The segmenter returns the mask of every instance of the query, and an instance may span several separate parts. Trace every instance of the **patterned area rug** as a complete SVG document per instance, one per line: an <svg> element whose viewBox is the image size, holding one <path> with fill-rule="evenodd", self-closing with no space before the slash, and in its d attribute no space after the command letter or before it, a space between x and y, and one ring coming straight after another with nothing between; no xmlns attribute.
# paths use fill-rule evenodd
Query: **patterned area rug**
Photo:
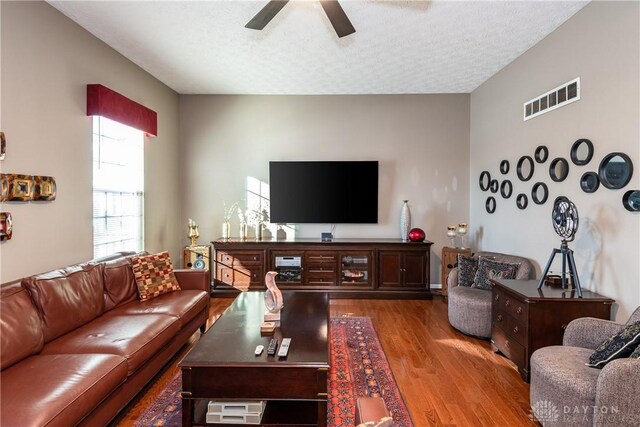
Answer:
<svg viewBox="0 0 640 427"><path fill-rule="evenodd" d="M355 399L360 396L375 396L383 398L394 419L394 427L409 427L414 426L398 388L370 318L362 317L341 317L331 319L331 368L328 381L328 412L327 425L331 427L355 426ZM178 373L156 400L135 423L135 427L162 426L181 426L181 401L180 397L181 377Z"/></svg>

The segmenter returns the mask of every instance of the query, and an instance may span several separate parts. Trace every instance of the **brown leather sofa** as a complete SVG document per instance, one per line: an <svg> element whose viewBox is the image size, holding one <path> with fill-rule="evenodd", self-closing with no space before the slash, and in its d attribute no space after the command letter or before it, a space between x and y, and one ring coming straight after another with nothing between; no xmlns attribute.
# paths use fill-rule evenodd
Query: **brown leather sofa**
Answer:
<svg viewBox="0 0 640 427"><path fill-rule="evenodd" d="M124 408L178 351L198 328L204 329L208 315L209 297L209 273L201 270L176 270L175 275L182 289L143 302L139 300L131 266L132 253L122 253L110 257L72 266L0 285L0 425L4 427L17 426L45 426L106 425Z"/></svg>

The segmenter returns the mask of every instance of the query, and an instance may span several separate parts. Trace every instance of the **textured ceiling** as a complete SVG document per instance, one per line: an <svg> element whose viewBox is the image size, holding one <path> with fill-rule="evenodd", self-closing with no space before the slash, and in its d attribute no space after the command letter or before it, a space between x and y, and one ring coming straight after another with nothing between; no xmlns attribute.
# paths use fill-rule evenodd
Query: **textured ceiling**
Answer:
<svg viewBox="0 0 640 427"><path fill-rule="evenodd" d="M555 29L589 2L583 1L410 1L342 0L341 4L357 32L339 40L318 1L291 0L262 32L243 27L268 1L255 1L49 1L53 6L180 94L366 94L469 93Z"/></svg>

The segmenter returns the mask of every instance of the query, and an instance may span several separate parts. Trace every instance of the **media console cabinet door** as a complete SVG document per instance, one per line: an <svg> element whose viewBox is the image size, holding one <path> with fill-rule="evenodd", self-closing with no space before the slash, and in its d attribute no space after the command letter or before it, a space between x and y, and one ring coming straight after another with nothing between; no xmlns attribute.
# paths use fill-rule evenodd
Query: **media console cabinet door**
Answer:
<svg viewBox="0 0 640 427"><path fill-rule="evenodd" d="M424 288L428 282L427 272L428 270L428 253L424 251L389 251L385 250L379 252L380 276L380 288L390 287L413 288Z"/></svg>

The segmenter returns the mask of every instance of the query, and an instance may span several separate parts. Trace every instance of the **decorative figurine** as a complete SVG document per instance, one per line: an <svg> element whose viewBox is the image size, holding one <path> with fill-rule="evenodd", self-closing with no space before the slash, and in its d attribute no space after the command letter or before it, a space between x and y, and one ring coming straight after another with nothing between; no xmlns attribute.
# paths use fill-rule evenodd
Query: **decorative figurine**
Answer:
<svg viewBox="0 0 640 427"><path fill-rule="evenodd" d="M199 236L199 230L198 226L196 222L190 218L188 220L188 236L191 240L191 246L196 246L197 244L197 239Z"/></svg>
<svg viewBox="0 0 640 427"><path fill-rule="evenodd" d="M284 304L282 294L276 284L275 279L278 273L274 271L270 271L266 273L265 282L267 290L265 292L265 306L267 311L264 315L264 321L267 322L280 321L280 313Z"/></svg>

